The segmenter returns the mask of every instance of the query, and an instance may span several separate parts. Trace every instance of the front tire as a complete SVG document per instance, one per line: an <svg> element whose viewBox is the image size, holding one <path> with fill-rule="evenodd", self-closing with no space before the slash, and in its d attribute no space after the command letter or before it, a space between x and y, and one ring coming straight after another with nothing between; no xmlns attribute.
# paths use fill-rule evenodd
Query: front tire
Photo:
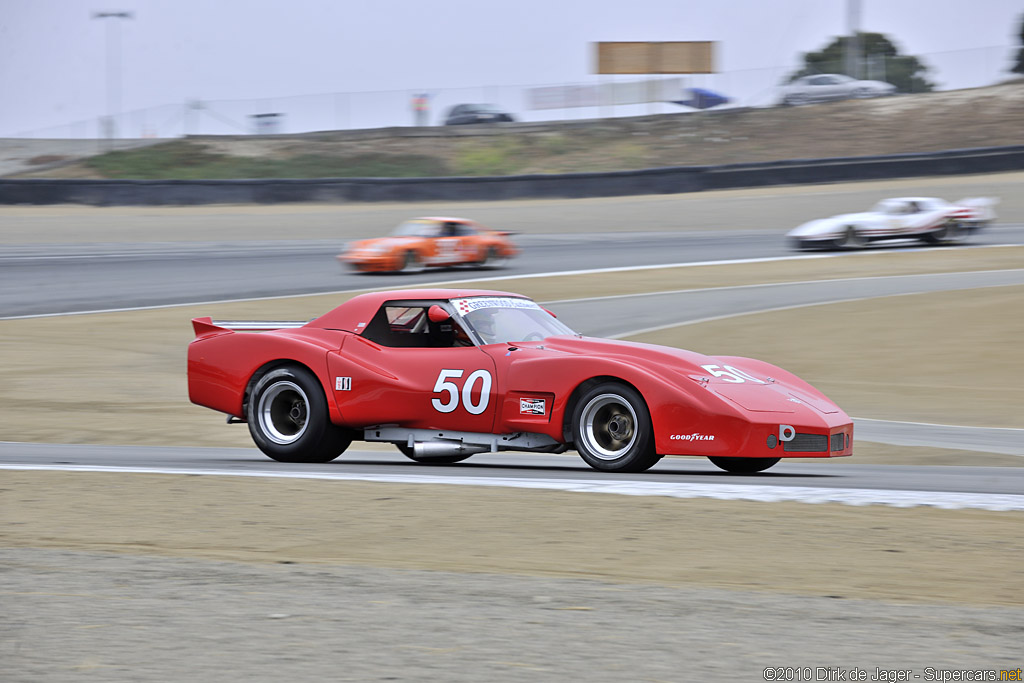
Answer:
<svg viewBox="0 0 1024 683"><path fill-rule="evenodd" d="M867 238L860 234L854 225L848 225L842 236L835 240L835 246L840 249L860 249L867 245Z"/></svg>
<svg viewBox="0 0 1024 683"><path fill-rule="evenodd" d="M295 366L287 366L271 370L258 381L252 391L247 406L247 419L251 435L258 448L269 457L279 462L308 463L321 463L333 460L346 450L352 440L352 433L330 422L327 400L319 380L307 369Z"/></svg>
<svg viewBox="0 0 1024 683"><path fill-rule="evenodd" d="M423 271L425 267L422 262L418 254L414 250L409 250L403 255L399 271L403 273L418 273Z"/></svg>
<svg viewBox="0 0 1024 683"><path fill-rule="evenodd" d="M505 259L501 257L497 247L491 246L486 248L483 254L476 264L477 268L494 268L502 266Z"/></svg>
<svg viewBox="0 0 1024 683"><path fill-rule="evenodd" d="M709 460L715 465L721 469L732 474L744 475L757 473L768 469L778 463L781 458L753 458L731 457L719 457L709 456Z"/></svg>
<svg viewBox="0 0 1024 683"><path fill-rule="evenodd" d="M652 425L649 411L643 398L635 389L618 382L603 382L584 392L576 403L571 420L573 442L582 459L595 469L610 472L641 472L647 470L659 461L660 457L655 451Z"/></svg>

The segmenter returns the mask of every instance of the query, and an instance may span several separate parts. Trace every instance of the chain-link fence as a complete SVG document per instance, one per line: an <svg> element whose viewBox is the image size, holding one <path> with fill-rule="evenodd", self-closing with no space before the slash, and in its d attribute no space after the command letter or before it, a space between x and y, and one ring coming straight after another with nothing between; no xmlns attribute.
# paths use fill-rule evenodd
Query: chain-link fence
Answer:
<svg viewBox="0 0 1024 683"><path fill-rule="evenodd" d="M595 76L583 83L484 86L469 88L430 89L351 92L241 100L193 100L125 112L109 120L103 117L26 131L9 131L5 137L46 138L169 138L191 135L287 134L316 131L364 129L401 126L443 126L446 114L455 104L486 103L512 115L518 121L527 122L603 118L688 111L692 108L672 101L685 101L688 89L697 88L723 95L729 101L718 108L775 106L780 102L779 89L800 66L727 71L706 75L661 77L650 80L679 82L678 98L667 96L665 86L650 88L659 94L655 101L617 105L613 99L588 100L585 106L575 106L567 94L563 107L536 108L536 91L577 93L587 89L611 92L616 84L628 84L629 77ZM1008 79L1014 46L992 47L917 55L928 70L923 75L941 90L986 86ZM861 77L885 81L888 76L884 60L868 57L860 66Z"/></svg>

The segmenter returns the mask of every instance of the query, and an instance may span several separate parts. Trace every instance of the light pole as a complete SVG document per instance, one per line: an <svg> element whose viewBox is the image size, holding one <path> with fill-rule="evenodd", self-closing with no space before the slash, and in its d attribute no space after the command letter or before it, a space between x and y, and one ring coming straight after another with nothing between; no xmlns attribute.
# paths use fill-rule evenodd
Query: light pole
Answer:
<svg viewBox="0 0 1024 683"><path fill-rule="evenodd" d="M860 66L859 26L860 20L860 0L847 0L848 37L846 43L845 50L846 74L854 78L861 79Z"/></svg>
<svg viewBox="0 0 1024 683"><path fill-rule="evenodd" d="M119 113L120 105L120 82L119 59L120 54L119 35L117 31L117 21L112 22L106 22L107 52L107 115L104 126L108 140L112 140L116 137L115 122L115 116ZM93 12L92 19L133 19L133 13L124 11L108 11L106 12ZM110 30L113 23L114 29ZM113 146L112 141L109 146Z"/></svg>

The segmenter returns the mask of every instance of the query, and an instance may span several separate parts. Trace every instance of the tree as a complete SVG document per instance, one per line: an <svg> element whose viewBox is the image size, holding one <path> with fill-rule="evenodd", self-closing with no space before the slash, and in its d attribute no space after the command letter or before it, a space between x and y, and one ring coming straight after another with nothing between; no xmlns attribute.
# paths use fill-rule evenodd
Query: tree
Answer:
<svg viewBox="0 0 1024 683"><path fill-rule="evenodd" d="M1018 51L1016 61L1016 63L1011 70L1012 73L1024 74L1024 47L1021 47ZM1024 45L1024 16L1022 16L1021 25L1019 35L1022 45Z"/></svg>
<svg viewBox="0 0 1024 683"><path fill-rule="evenodd" d="M930 69L916 57L899 54L897 47L884 34L859 32L857 36L858 58L852 74L846 64L846 47L850 37L837 37L821 51L805 53L804 58L805 66L790 76L789 81L808 75L820 73L846 74L856 78L865 78L884 81L897 85L897 92L928 92L934 90L935 84L926 79L924 74Z"/></svg>

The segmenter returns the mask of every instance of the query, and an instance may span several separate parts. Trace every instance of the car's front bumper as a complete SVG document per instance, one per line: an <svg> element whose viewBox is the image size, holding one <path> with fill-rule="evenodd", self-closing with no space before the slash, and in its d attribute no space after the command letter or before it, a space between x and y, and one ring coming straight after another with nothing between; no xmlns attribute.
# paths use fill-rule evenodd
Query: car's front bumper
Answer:
<svg viewBox="0 0 1024 683"><path fill-rule="evenodd" d="M389 254L373 255L360 254L358 255L348 255L344 254L337 257L338 261L342 264L360 271L367 272L386 272L396 270L400 267L396 258Z"/></svg>

